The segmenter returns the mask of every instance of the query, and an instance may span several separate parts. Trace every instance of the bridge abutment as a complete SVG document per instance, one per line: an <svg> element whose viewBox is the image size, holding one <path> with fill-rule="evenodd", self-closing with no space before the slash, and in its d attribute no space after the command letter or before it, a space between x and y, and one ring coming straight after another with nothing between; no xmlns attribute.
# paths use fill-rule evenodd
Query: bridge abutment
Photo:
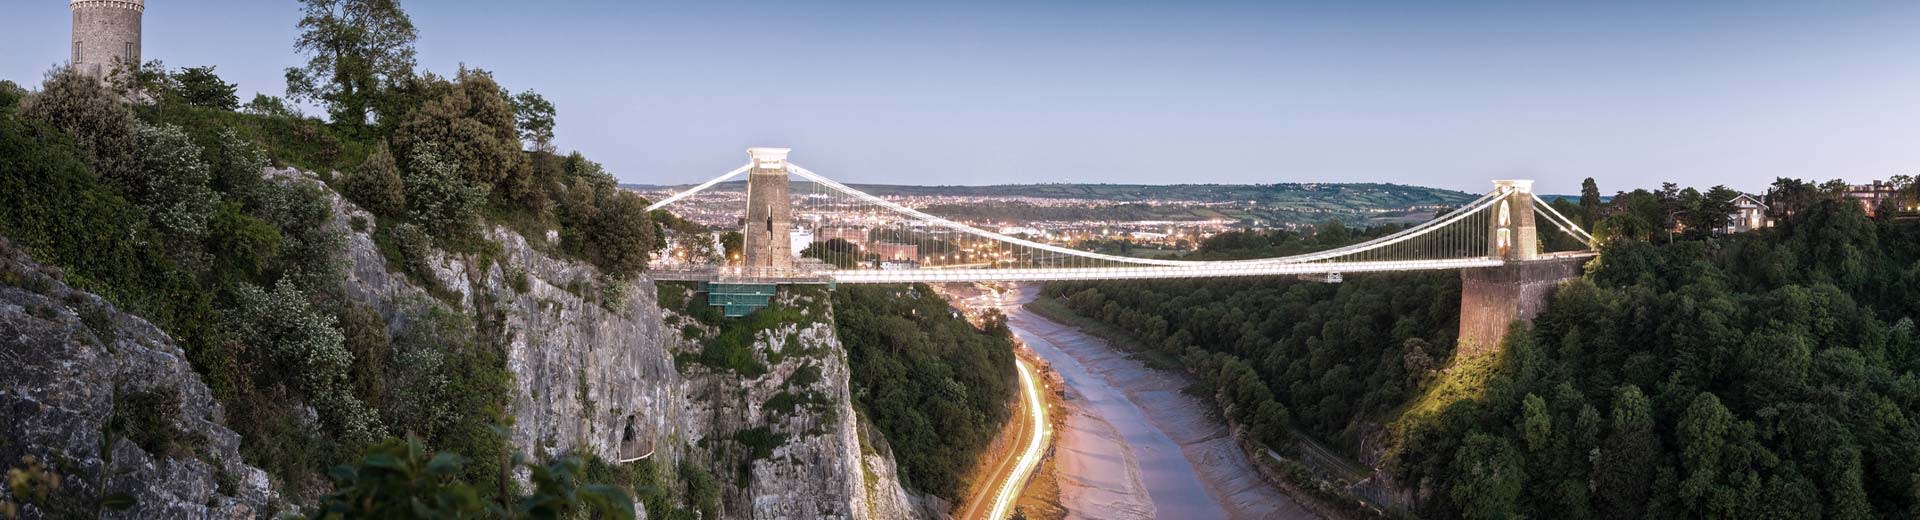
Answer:
<svg viewBox="0 0 1920 520"><path fill-rule="evenodd" d="M1589 257L1580 256L1509 262L1502 266L1461 270L1462 288L1460 318L1456 355L1461 358L1483 355L1496 351L1514 322L1530 323L1546 306L1554 290L1560 282L1580 276Z"/></svg>

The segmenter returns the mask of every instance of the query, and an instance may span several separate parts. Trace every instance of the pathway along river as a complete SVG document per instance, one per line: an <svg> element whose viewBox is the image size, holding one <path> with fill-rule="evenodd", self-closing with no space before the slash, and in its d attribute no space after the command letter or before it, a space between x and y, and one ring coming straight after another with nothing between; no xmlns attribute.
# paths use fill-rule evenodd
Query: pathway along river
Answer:
<svg viewBox="0 0 1920 520"><path fill-rule="evenodd" d="M1006 314L1013 333L1049 363L1066 383L1066 419L1055 435L1055 467L1061 502L1071 518L1127 519L1138 518L1196 519L1243 518L1309 519L1319 517L1260 478L1208 403L1181 391L1189 382L1183 375L1151 369L1111 348L1107 343L1075 329L1031 313L1020 306L1037 296L1037 286L1022 286L998 299L988 292L967 303L982 307L996 307Z"/></svg>

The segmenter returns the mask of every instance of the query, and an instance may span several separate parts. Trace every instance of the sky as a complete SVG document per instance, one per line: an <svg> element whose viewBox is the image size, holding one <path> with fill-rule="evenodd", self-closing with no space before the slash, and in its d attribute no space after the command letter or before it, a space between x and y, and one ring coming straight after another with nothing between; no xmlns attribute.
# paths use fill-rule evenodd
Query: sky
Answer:
<svg viewBox="0 0 1920 520"><path fill-rule="evenodd" d="M843 182L908 184L1392 182L1484 192L1495 178L1535 178L1537 192L1572 193L1589 176L1606 192L1675 183L1759 190L1778 176L1862 181L1920 170L1920 1L1791 2L1243 2L701 2L403 0L419 31L420 66L446 76L464 64L489 70L509 90L536 90L558 106L557 145L603 163L625 183L697 183L745 163L747 146L791 146L793 162ZM291 0L147 0L143 54L173 67L212 65L242 92L284 95L284 69L302 62L292 49L301 9ZM0 77L31 86L69 56L69 13L62 0L0 0Z"/></svg>

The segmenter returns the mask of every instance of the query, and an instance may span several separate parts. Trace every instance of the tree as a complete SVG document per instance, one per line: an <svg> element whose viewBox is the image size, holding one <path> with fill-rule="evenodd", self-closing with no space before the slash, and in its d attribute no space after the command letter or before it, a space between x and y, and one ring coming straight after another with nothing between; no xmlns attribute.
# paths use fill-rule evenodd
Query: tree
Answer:
<svg viewBox="0 0 1920 520"><path fill-rule="evenodd" d="M834 238L826 241L810 243L801 253L802 257L819 259L838 268L845 269L853 268L860 260L859 249L857 245L840 238Z"/></svg>
<svg viewBox="0 0 1920 520"><path fill-rule="evenodd" d="M171 102L179 97L178 85L173 75L169 73L162 61L152 60L137 64L116 60L115 70L109 77L109 83L120 99L146 104L166 101Z"/></svg>
<svg viewBox="0 0 1920 520"><path fill-rule="evenodd" d="M334 123L354 132L368 127L372 109L394 84L413 76L415 28L397 0L302 0L305 15L298 26L303 32L295 44L296 51L307 56L307 64L286 70L288 97L298 101L312 101L325 105Z"/></svg>
<svg viewBox="0 0 1920 520"><path fill-rule="evenodd" d="M1731 518L1735 516L1735 496L1732 489L1720 481L1722 450L1727 444L1726 437L1735 422L1732 414L1710 392L1701 392L1696 396L1680 419L1677 435L1683 463L1684 479L1680 484L1679 495L1689 505L1690 515L1698 517ZM1728 468L1736 471L1742 468Z"/></svg>
<svg viewBox="0 0 1920 520"><path fill-rule="evenodd" d="M1601 218L1601 196L1594 178L1588 177L1582 183L1581 194L1579 205L1582 216L1580 222L1583 228L1591 230L1596 222Z"/></svg>
<svg viewBox="0 0 1920 520"><path fill-rule="evenodd" d="M401 214L407 209L405 188L398 166L387 146L383 143L376 147L365 162L344 180L343 190L345 195L376 215L392 216Z"/></svg>
<svg viewBox="0 0 1920 520"><path fill-rule="evenodd" d="M287 104L285 100L281 98L264 94L258 94L241 108L244 113L261 116L289 118L297 118L304 117L299 111Z"/></svg>
<svg viewBox="0 0 1920 520"><path fill-rule="evenodd" d="M1798 179L1784 178L1777 178L1770 188L1768 196L1769 210L1769 216L1776 220L1784 220L1798 212L1805 209L1821 197L1819 190L1816 186Z"/></svg>
<svg viewBox="0 0 1920 520"><path fill-rule="evenodd" d="M535 151L551 153L555 122L555 106L539 94L530 90L513 95L511 99L520 138L533 144Z"/></svg>
<svg viewBox="0 0 1920 520"><path fill-rule="evenodd" d="M1475 519L1506 519L1515 516L1518 501L1527 478L1522 466L1521 456L1505 439L1475 432L1468 437L1454 460L1455 477L1462 481L1452 489L1451 496L1460 505L1465 517Z"/></svg>
<svg viewBox="0 0 1920 520"><path fill-rule="evenodd" d="M225 82L214 73L215 66L188 67L173 75L179 99L183 104L231 111L237 109L239 105L236 93L237 85Z"/></svg>
<svg viewBox="0 0 1920 520"><path fill-rule="evenodd" d="M43 85L42 91L29 97L22 103L19 114L27 118L39 121L73 136L81 156L98 175L117 183L125 183L139 172L134 112L98 81L69 69L61 69L54 72Z"/></svg>
<svg viewBox="0 0 1920 520"><path fill-rule="evenodd" d="M1523 434L1526 446L1530 451L1539 452L1546 449L1553 436L1553 428L1552 419L1547 410L1545 400L1537 395L1530 393L1525 396L1522 406L1522 422Z"/></svg>
<svg viewBox="0 0 1920 520"><path fill-rule="evenodd" d="M211 175L208 167L202 160L202 151L180 127L170 124L150 125L142 123L137 126L141 152L141 174L132 187L132 198L146 208L151 220L163 234L175 242L170 249L191 257L206 232L206 226L221 198L210 187Z"/></svg>
<svg viewBox="0 0 1920 520"><path fill-rule="evenodd" d="M455 163L443 159L435 148L422 147L413 149L405 182L405 200L412 218L433 235L444 240L460 240L474 236L481 209L485 202L486 190L459 173Z"/></svg>
<svg viewBox="0 0 1920 520"><path fill-rule="evenodd" d="M617 277L631 277L643 271L648 263L649 253L657 243L656 234L657 230L646 210L648 203L640 196L624 191L616 191L613 195L603 200L601 211L593 227L594 255L589 259L604 271Z"/></svg>
<svg viewBox="0 0 1920 520"><path fill-rule="evenodd" d="M26 89L10 80L0 80L0 109L9 108L16 106L18 102L26 97L29 93Z"/></svg>
<svg viewBox="0 0 1920 520"><path fill-rule="evenodd" d="M529 202L539 194L532 189L528 160L521 149L513 107L489 74L482 70L462 68L450 91L419 108L397 129L393 142L395 154L409 158L417 147L433 147L440 158L448 162L469 181L488 190L502 201Z"/></svg>
<svg viewBox="0 0 1920 520"><path fill-rule="evenodd" d="M235 306L229 314L229 324L239 340L264 352L268 365L264 374L284 379L318 411L324 423L350 444L370 442L381 428L378 417L354 395L348 376L352 361L334 317L314 310L302 293L286 280L282 280L271 292L249 284L235 290Z"/></svg>
<svg viewBox="0 0 1920 520"><path fill-rule="evenodd" d="M1655 469L1656 458L1660 452L1659 442L1654 431L1654 420L1649 402L1637 387L1627 385L1617 390L1612 413L1612 427L1593 466L1593 485L1597 512L1604 518L1639 518L1647 506Z"/></svg>

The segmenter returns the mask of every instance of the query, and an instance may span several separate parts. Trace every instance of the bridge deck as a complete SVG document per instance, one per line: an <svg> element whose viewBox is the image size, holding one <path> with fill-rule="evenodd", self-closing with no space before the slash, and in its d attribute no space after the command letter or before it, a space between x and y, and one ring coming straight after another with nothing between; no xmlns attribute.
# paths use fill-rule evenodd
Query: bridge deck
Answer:
<svg viewBox="0 0 1920 520"><path fill-rule="evenodd" d="M1506 261L1485 257L1480 258L1354 262L1222 264L1194 266L1149 266L1078 268L898 269L755 270L737 267L658 269L648 274L656 281L693 281L730 284L923 283L993 281L1047 281L1157 279L1274 276L1286 276L1308 274L1392 272L1471 269L1507 265ZM1593 257L1596 252L1578 251L1542 255L1541 259Z"/></svg>

